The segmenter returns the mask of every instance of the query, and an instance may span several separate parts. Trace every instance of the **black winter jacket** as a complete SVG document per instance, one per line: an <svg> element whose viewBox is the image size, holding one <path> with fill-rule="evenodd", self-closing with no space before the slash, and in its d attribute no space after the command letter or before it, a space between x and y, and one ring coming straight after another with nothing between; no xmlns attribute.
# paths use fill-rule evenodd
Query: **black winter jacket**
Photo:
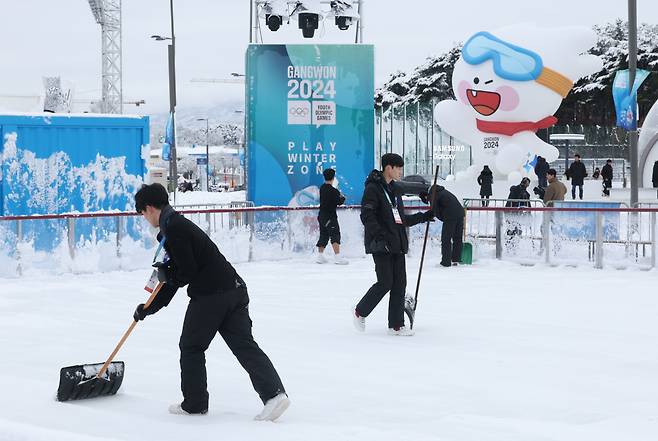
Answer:
<svg viewBox="0 0 658 441"><path fill-rule="evenodd" d="M605 164L607 165L604 165L601 171L601 175L603 179L610 180L614 179L613 178L613 169L611 165L609 164Z"/></svg>
<svg viewBox="0 0 658 441"><path fill-rule="evenodd" d="M526 200L530 200L530 195L526 189L520 185L512 186L510 188L510 192L507 199ZM508 201L505 206L508 207L521 207L525 206L529 207L531 203L520 201Z"/></svg>
<svg viewBox="0 0 658 441"><path fill-rule="evenodd" d="M542 158L538 159L534 168L535 174L540 178L545 177L546 173L550 170L550 166L546 160L542 157Z"/></svg>
<svg viewBox="0 0 658 441"><path fill-rule="evenodd" d="M655 161L654 163L652 175L652 182L654 187L658 187L658 161Z"/></svg>
<svg viewBox="0 0 658 441"><path fill-rule="evenodd" d="M190 298L218 294L236 288L236 283L245 284L232 266L220 252L214 242L195 224L178 213L169 206L162 208L160 219L160 232L157 237L158 241L165 237L164 248L168 255L171 269L168 273L171 277L171 283L165 283L149 309L152 314L162 307L168 305L178 288L188 285L187 293Z"/></svg>
<svg viewBox="0 0 658 441"><path fill-rule="evenodd" d="M373 170L366 179L364 193L362 198L360 218L365 228L364 239L365 250L367 254L388 253L401 253L406 254L408 250L408 240L406 228L428 220L433 217L430 211L406 216L402 199L402 188L394 181L387 185L381 171ZM391 204L385 195L386 190L391 201L397 207L404 224L396 224L393 214Z"/></svg>
<svg viewBox="0 0 658 441"><path fill-rule="evenodd" d="M437 185L434 197L433 209L436 217L443 222L458 220L463 218L465 214L464 209L457 197L440 185ZM433 189L430 187L430 195Z"/></svg>
<svg viewBox="0 0 658 441"><path fill-rule="evenodd" d="M578 161L579 162L573 161L567 171L567 177L571 179L572 185L583 185L584 181L584 178L588 175L585 166L582 162Z"/></svg>
<svg viewBox="0 0 658 441"><path fill-rule="evenodd" d="M325 219L333 219L337 218L336 209L338 205L342 205L345 201L345 197L336 189L332 185L325 183L320 188L320 202L319 217Z"/></svg>
<svg viewBox="0 0 658 441"><path fill-rule="evenodd" d="M481 188L480 191L480 196L482 197L487 196L491 196L492 194L493 175L490 169L487 168L482 171L478 177L477 181Z"/></svg>

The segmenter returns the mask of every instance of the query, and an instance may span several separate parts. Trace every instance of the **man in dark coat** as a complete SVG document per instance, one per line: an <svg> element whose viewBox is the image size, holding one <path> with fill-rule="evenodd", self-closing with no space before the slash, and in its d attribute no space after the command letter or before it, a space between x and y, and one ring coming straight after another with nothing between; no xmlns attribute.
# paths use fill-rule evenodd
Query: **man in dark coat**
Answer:
<svg viewBox="0 0 658 441"><path fill-rule="evenodd" d="M613 173L612 160L608 159L603 167L601 171L601 175L603 179L603 196L610 196L610 188L612 188Z"/></svg>
<svg viewBox="0 0 658 441"><path fill-rule="evenodd" d="M361 332L365 331L365 320L389 290L388 329L389 335L402 336L413 336L413 330L406 328L404 321L404 308L406 281L405 255L408 251L408 238L406 228L433 218L431 211L409 215L405 215L401 188L396 181L400 179L404 165L402 157L393 153L387 153L381 157L382 171L373 170L366 179L360 218L365 228L364 239L366 254L372 254L377 280L358 303L353 312L353 321L357 330Z"/></svg>
<svg viewBox="0 0 658 441"><path fill-rule="evenodd" d="M508 196L508 200L505 206L508 207L529 207L531 203L527 202L522 201L530 199L530 195L527 190L530 183L530 178L524 177L518 185L510 187L510 192Z"/></svg>
<svg viewBox="0 0 658 441"><path fill-rule="evenodd" d="M477 181L480 186L481 206L488 206L489 202L488 200L492 194L493 174L488 165L484 165L483 169L477 179Z"/></svg>
<svg viewBox="0 0 658 441"><path fill-rule="evenodd" d="M442 254L440 265L445 267L449 267L455 264L461 263L462 243L462 239L464 224L464 208L458 199L450 192L440 185L430 188L429 193L434 195L434 200L433 207L435 216L442 222L441 244Z"/></svg>
<svg viewBox="0 0 658 441"><path fill-rule="evenodd" d="M332 184L335 178L335 169L328 168L323 171L324 183L320 188L320 205L318 218L320 235L317 243L318 253L316 261L321 264L328 262L323 253L330 239L334 251L335 263L342 265L349 263L340 254L340 246L341 240L340 229L336 209L345 202L345 198Z"/></svg>
<svg viewBox="0 0 658 441"><path fill-rule="evenodd" d="M538 178L538 186L541 188L545 188L548 186L546 174L550 168L550 166L546 160L542 157L538 155L536 164L534 168L535 173Z"/></svg>
<svg viewBox="0 0 658 441"><path fill-rule="evenodd" d="M574 161L570 166L566 173L568 179L571 179L572 191L572 199L576 199L576 187L580 188L579 189L579 199L583 200L583 192L584 178L588 175L585 166L581 161L581 158L579 154L575 154Z"/></svg>
<svg viewBox="0 0 658 441"><path fill-rule="evenodd" d="M220 252L215 244L198 226L179 214L169 205L167 192L161 184L142 185L135 197L136 210L153 226L160 229L157 239L166 252L164 260L155 265L158 269L158 280L165 283L148 309L142 303L136 308L133 318L139 321L168 305L179 288L189 285L187 291L190 300L185 317L179 344L180 354L182 402L169 407L169 413L184 415L207 413L209 396L207 391L205 357L205 352L218 332L249 375L253 386L265 405L262 412L256 416L256 420L275 420L285 411L290 403L278 374L267 356L253 339L248 308L249 300L246 284Z"/></svg>

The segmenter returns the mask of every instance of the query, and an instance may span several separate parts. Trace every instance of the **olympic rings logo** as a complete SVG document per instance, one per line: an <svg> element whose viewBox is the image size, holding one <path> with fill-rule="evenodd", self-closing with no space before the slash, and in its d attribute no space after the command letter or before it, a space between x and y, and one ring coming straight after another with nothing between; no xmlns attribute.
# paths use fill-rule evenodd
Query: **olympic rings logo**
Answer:
<svg viewBox="0 0 658 441"><path fill-rule="evenodd" d="M287 110L289 114L295 116L306 116L309 114L309 110L307 108L301 107L291 107Z"/></svg>

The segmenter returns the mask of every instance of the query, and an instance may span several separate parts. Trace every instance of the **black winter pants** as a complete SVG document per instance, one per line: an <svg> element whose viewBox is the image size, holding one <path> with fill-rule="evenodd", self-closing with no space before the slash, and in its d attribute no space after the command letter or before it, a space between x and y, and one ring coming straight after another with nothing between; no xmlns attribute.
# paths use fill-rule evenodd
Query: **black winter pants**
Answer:
<svg viewBox="0 0 658 441"><path fill-rule="evenodd" d="M386 294L390 291L389 299L388 318L388 328L398 328L404 325L404 307L406 284L406 276L405 255L401 253L394 254L373 254L377 281L367 292L357 305L356 310L359 316L366 317L370 314Z"/></svg>
<svg viewBox="0 0 658 441"><path fill-rule="evenodd" d="M180 359L181 373L181 388L184 399L181 407L189 413L198 413L208 409L207 379L204 353L218 331L241 365L248 373L254 388L264 403L269 399L284 391L282 383L275 369L266 354L262 351L254 340L251 332L252 324L248 310L249 299L245 286L214 295L197 297L190 300L185 317L179 345L181 353Z"/></svg>
<svg viewBox="0 0 658 441"><path fill-rule="evenodd" d="M459 218L461 219L444 221L442 225L441 240L442 258L440 263L444 266L451 266L453 262L461 262L461 256L463 243L462 239L464 223L464 218Z"/></svg>

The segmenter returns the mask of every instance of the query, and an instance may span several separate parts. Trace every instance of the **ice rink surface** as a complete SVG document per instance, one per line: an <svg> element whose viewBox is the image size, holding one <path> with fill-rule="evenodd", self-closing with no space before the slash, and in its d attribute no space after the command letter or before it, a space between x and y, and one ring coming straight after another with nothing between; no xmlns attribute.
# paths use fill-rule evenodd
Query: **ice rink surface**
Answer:
<svg viewBox="0 0 658 441"><path fill-rule="evenodd" d="M169 306L139 324L117 358L126 362L125 382L116 396L61 403L54 401L60 367L74 364L103 362L130 323L134 307L148 296L142 288L150 270L78 275L49 275L0 280L0 346L3 352L0 373L0 440L40 441L145 440L417 440L486 441L557 440L658 440L658 308L655 271L592 269L588 267L529 267L507 262L484 261L472 266L437 269L438 256L428 254L421 287L415 337L393 337L386 334L387 296L367 320L366 334L355 332L349 310L374 281L374 266L370 258L351 259L349 266L319 265L308 259L238 264L236 268L248 284L255 338L274 362L293 401L289 410L277 423L259 423L252 420L262 406L246 375L218 336L207 353L210 411L205 417L169 416L166 406L180 401L178 338L187 301L186 292L180 291ZM419 253L407 262L409 292L414 293Z"/></svg>

